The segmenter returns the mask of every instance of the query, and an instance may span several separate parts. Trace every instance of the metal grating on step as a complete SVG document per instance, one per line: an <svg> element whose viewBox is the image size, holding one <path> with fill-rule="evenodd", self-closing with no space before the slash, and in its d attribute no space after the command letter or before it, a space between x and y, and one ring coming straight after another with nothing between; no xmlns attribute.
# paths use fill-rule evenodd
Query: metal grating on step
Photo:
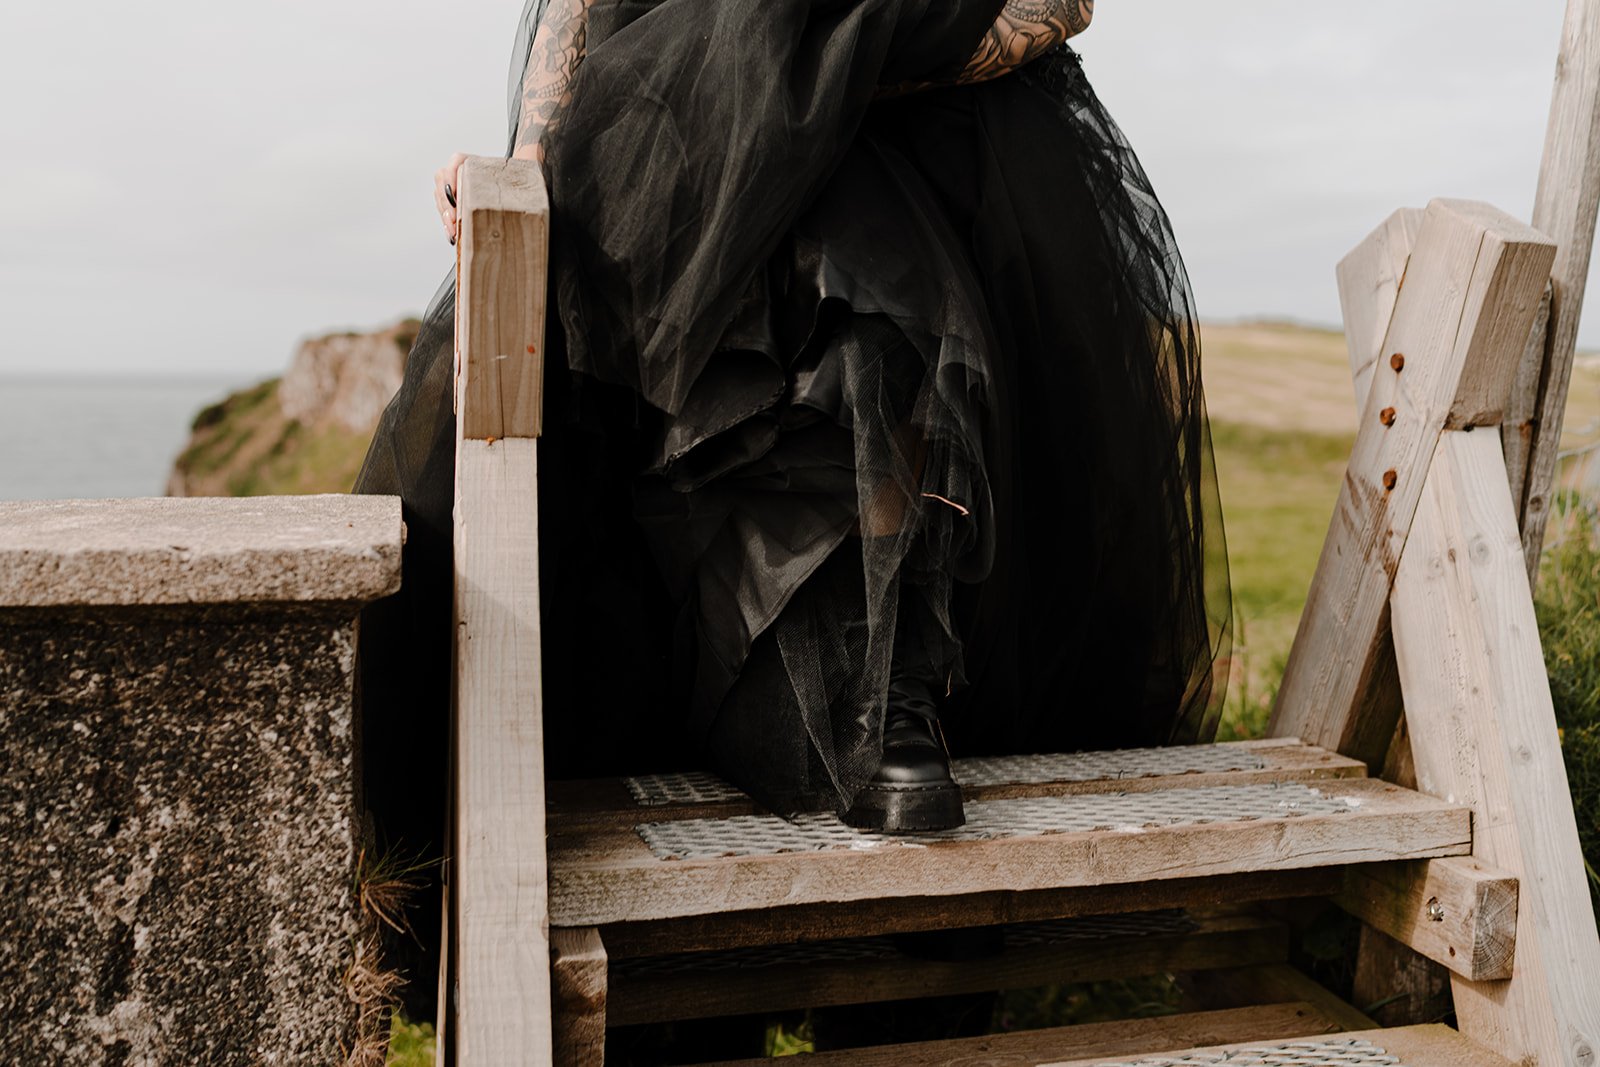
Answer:
<svg viewBox="0 0 1600 1067"><path fill-rule="evenodd" d="M1222 1064L1231 1067L1403 1067L1403 1061L1366 1039L1332 1039L1288 1042L1280 1044L1255 1046L1223 1052L1198 1052L1179 1057L1154 1057L1128 1061L1102 1061L1093 1067L1202 1067Z"/></svg>
<svg viewBox="0 0 1600 1067"><path fill-rule="evenodd" d="M790 964L814 964L896 958L902 954L893 937L865 937L799 944L619 959L610 964L616 977L637 977L688 972L747 970ZM1117 937L1150 936L1190 933L1200 926L1181 909L1119 915L1083 916L1002 927L1006 949L1052 945Z"/></svg>
<svg viewBox="0 0 1600 1067"><path fill-rule="evenodd" d="M1280 818L1308 814L1338 814L1354 810L1355 805L1346 798L1329 795L1300 783L1273 783L1242 786L1174 789L1151 792L1024 798L967 804L964 827L932 834L891 835L855 830L831 814L806 814L789 821L775 816L755 815L649 823L634 828L659 859L696 860L839 849L880 849L918 847L947 842L1092 831L1137 832L1147 827Z"/></svg>
<svg viewBox="0 0 1600 1067"><path fill-rule="evenodd" d="M994 786L1094 781L1201 773L1221 773L1265 768L1267 761L1247 749L1223 745L1193 745L1055 754L967 758L953 761L952 774L960 784L970 786ZM639 806L658 806L736 801L745 798L740 790L716 776L702 771L635 776L623 780Z"/></svg>
<svg viewBox="0 0 1600 1067"><path fill-rule="evenodd" d="M961 785L988 786L1091 781L1263 769L1267 762L1249 750L1232 746L1190 745L1057 754L966 758L952 761L952 774Z"/></svg>

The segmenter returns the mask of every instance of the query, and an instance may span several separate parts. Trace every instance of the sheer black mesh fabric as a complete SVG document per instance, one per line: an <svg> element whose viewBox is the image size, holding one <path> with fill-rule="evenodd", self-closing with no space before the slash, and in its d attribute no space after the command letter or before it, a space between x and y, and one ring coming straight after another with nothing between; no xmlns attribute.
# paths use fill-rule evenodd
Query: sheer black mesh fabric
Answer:
<svg viewBox="0 0 1600 1067"><path fill-rule="evenodd" d="M1136 159L1066 48L995 81L874 100L875 86L954 74L996 16L1000 0L954 5L933 0L596 0L570 106L545 141L553 226L540 499L547 761L553 776L583 776L698 766L721 772L781 813L843 807L876 766L893 635L907 628L950 692L941 718L957 755L1208 741L1215 731L1229 638L1227 573L1189 290L1169 223ZM449 690L452 304L448 283L434 301L358 482L358 491L402 494L409 527L403 593L364 615L361 644L370 796L390 835L437 843L444 802L427 783L440 775ZM511 78L513 130L538 2L526 9Z"/></svg>

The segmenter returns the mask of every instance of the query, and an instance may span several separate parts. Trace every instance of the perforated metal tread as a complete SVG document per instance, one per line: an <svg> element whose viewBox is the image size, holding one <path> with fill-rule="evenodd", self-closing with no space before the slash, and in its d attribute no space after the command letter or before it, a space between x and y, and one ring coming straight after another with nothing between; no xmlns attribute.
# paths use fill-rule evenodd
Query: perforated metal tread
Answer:
<svg viewBox="0 0 1600 1067"><path fill-rule="evenodd" d="M656 857L665 860L694 860L844 849L858 850L921 847L940 843L1093 831L1137 832L1147 827L1274 819L1308 814L1337 815L1355 810L1355 801L1298 783L1265 784L1163 790L1158 792L1037 797L970 803L966 808L967 823L959 829L924 835L887 835L852 829L833 814L810 814L787 820L774 816L753 815L648 823L634 828Z"/></svg>
<svg viewBox="0 0 1600 1067"><path fill-rule="evenodd" d="M1231 1067L1407 1067L1404 1060L1387 1052L1384 1048L1365 1039L1327 1038L1323 1039L1270 1043L1224 1051L1194 1052L1177 1057L1159 1056L1127 1060L1108 1060L1097 1063L1093 1067L1184 1067L1225 1064Z"/></svg>
<svg viewBox="0 0 1600 1067"><path fill-rule="evenodd" d="M1098 781L1204 773L1259 770L1267 766L1265 759L1250 750L1230 745L1193 745L1053 754L958 759L952 762L952 774L960 785L971 787ZM646 807L726 802L744 799L745 793L718 777L705 771L634 776L623 781L638 806Z"/></svg>
<svg viewBox="0 0 1600 1067"><path fill-rule="evenodd" d="M889 959L903 955L892 937L866 937L756 948L615 959L611 964L613 976L633 978L654 975L733 970L743 971L783 965ZM1187 934L1201 928L1182 908L1120 915L1082 916L1042 922L1013 924L1002 927L1006 949L1130 937Z"/></svg>

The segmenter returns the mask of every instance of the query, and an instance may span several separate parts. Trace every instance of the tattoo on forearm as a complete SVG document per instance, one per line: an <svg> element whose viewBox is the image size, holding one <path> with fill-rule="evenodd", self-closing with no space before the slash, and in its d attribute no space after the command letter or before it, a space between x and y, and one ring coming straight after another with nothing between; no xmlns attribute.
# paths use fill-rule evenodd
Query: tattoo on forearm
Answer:
<svg viewBox="0 0 1600 1067"><path fill-rule="evenodd" d="M988 80L1024 65L1086 30L1093 16L1094 0L1007 0L1000 15L981 41L977 50L964 70L954 80L954 84L968 84ZM932 87L935 83L905 83L880 90L880 96L891 96Z"/></svg>
<svg viewBox="0 0 1600 1067"><path fill-rule="evenodd" d="M535 145L542 157L541 140L546 131L556 125L560 113L570 100L570 85L574 72L586 53L587 16L592 0L551 0L535 32L523 84L522 116L517 139L518 146Z"/></svg>

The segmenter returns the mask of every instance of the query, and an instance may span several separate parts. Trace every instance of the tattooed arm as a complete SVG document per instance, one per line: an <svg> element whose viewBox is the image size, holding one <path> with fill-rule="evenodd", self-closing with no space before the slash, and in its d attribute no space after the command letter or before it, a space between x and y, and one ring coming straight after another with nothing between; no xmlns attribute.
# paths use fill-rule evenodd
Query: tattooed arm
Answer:
<svg viewBox="0 0 1600 1067"><path fill-rule="evenodd" d="M524 79L520 123L512 156L544 163L543 135L559 121L560 112L570 100L570 81L585 52L589 8L593 0L550 0L534 33ZM454 200L459 168L467 156L457 152L435 175L435 201L447 236L453 245L458 235L458 218Z"/></svg>
<svg viewBox="0 0 1600 1067"><path fill-rule="evenodd" d="M570 100L569 86L578 65L584 58L590 0L550 0L534 35L523 84L522 117L516 140L515 157L543 161L544 153L542 139L546 131L558 123L560 113Z"/></svg>
<svg viewBox="0 0 1600 1067"><path fill-rule="evenodd" d="M1094 0L1006 0L999 17L980 42L978 49L951 84L968 84L992 79L1026 64L1087 29L1094 12ZM878 96L893 96L935 86L933 82L909 82L880 88Z"/></svg>

